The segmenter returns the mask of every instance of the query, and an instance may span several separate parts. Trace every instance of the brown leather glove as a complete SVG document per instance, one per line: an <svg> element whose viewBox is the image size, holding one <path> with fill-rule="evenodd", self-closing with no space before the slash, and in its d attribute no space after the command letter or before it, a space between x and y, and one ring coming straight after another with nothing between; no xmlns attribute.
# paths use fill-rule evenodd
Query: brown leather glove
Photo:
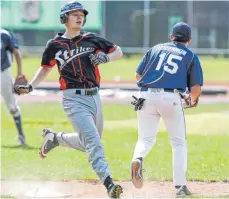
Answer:
<svg viewBox="0 0 229 199"><path fill-rule="evenodd" d="M184 109L188 108L192 108L197 106L198 105L199 97L193 104L193 102L190 95L187 95L185 96L181 94L180 95L183 101L183 105Z"/></svg>
<svg viewBox="0 0 229 199"><path fill-rule="evenodd" d="M28 81L26 77L23 75L18 75L15 80L14 85L14 86L19 85L27 85Z"/></svg>
<svg viewBox="0 0 229 199"><path fill-rule="evenodd" d="M33 89L31 85L29 84L27 85L15 85L13 89L15 93L19 95L23 94L27 94L33 91Z"/></svg>

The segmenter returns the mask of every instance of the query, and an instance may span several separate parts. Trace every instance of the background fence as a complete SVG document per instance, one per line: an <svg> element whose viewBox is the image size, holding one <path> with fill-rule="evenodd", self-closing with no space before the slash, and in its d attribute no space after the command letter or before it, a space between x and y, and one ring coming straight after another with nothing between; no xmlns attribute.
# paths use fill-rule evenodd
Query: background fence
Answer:
<svg viewBox="0 0 229 199"><path fill-rule="evenodd" d="M176 22L184 21L192 25L193 35L191 46L198 54L220 54L229 55L229 1L150 1L147 0L143 1L81 1L89 11L88 19L84 29L87 30L97 32L108 39L123 47L124 52L133 53L145 52L149 47L161 42L167 42L169 39L169 35L171 28ZM38 52L43 51L43 47L50 38L60 31L64 31L64 26L59 23L59 13L61 6L67 1L29 1L1 1L1 7L2 15L1 22L2 26L14 32L19 42L23 47L31 52Z"/></svg>

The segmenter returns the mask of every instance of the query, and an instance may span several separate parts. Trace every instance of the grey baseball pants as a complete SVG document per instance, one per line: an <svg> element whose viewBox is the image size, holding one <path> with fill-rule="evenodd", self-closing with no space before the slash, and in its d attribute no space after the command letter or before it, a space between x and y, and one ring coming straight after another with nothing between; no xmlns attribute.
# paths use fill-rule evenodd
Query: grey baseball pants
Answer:
<svg viewBox="0 0 229 199"><path fill-rule="evenodd" d="M96 95L90 96L83 94L85 93L85 89L81 89L81 95L75 93L77 89L68 89L63 91L63 99L62 104L65 112L75 131L74 133L61 132L57 134L57 138L60 146L68 147L88 153L88 159L93 169L96 173L100 179L103 184L106 178L110 174L109 168L105 158L104 151L100 138L101 138L103 129L103 115L101 101L100 97L98 93ZM87 91L91 89L86 89Z"/></svg>

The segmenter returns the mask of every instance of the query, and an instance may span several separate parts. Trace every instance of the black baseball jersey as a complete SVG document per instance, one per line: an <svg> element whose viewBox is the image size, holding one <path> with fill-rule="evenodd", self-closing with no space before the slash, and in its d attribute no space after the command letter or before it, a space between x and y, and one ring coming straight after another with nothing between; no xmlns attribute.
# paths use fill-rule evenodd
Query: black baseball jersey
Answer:
<svg viewBox="0 0 229 199"><path fill-rule="evenodd" d="M90 88L99 86L100 82L100 75L99 71L98 66L93 66L90 61L89 56L91 53L94 54L100 51L106 53L110 53L114 51L116 46L111 42L93 33L87 32L81 32L79 35L71 39L63 38L62 33L58 33L52 40L48 41L47 45L42 57L42 61L41 66L50 68L57 64L60 76L59 81L61 90L73 88Z"/></svg>

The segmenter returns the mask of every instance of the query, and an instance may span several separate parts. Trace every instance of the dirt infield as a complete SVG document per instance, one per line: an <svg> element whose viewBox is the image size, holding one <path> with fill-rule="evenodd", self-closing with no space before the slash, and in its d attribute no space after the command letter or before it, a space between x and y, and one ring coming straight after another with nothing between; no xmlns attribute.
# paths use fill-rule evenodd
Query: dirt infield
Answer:
<svg viewBox="0 0 229 199"><path fill-rule="evenodd" d="M108 198L106 191L103 185L97 181L69 181L65 182L51 181L1 181L1 196L13 196L19 198L59 198L63 197L76 198ZM123 182L119 182L123 187L123 191L122 198L175 198L174 189L172 182L165 182L149 181L144 183L144 187L140 190L134 188L131 182L127 181ZM212 183L206 182L189 182L188 185L189 188L196 197L207 197L216 198L220 197L229 198L229 183L217 182Z"/></svg>

